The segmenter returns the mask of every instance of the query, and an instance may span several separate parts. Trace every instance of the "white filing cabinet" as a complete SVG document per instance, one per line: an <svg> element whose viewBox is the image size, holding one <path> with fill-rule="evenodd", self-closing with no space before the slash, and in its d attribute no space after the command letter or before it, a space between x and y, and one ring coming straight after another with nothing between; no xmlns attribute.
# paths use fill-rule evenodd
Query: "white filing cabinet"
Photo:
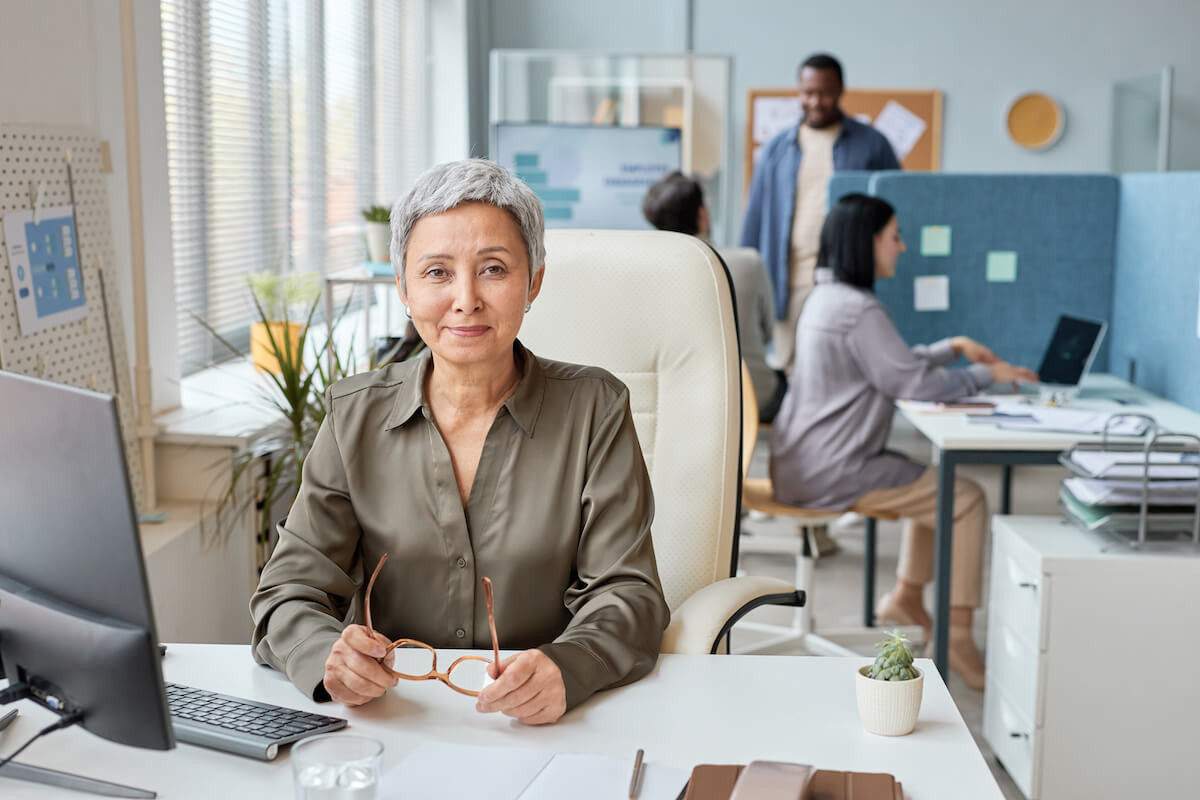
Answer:
<svg viewBox="0 0 1200 800"><path fill-rule="evenodd" d="M1107 537L1080 530L1057 517L994 516L986 663L983 735L1013 779L1030 800L1198 796L1200 783L1200 556L1135 552Z"/></svg>

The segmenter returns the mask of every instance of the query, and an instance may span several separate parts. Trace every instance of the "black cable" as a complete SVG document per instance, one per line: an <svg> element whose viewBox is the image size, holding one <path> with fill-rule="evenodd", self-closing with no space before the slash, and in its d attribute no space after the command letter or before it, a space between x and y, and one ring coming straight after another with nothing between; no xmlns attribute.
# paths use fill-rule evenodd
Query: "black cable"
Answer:
<svg viewBox="0 0 1200 800"><path fill-rule="evenodd" d="M0 691L0 704L5 704L30 697L30 687L28 683L22 682L17 682Z"/></svg>
<svg viewBox="0 0 1200 800"><path fill-rule="evenodd" d="M57 721L43 729L33 736L23 744L14 752L0 761L0 768L2 768L39 738L47 734L70 726L76 724L84 718L83 712L75 711L67 714Z"/></svg>

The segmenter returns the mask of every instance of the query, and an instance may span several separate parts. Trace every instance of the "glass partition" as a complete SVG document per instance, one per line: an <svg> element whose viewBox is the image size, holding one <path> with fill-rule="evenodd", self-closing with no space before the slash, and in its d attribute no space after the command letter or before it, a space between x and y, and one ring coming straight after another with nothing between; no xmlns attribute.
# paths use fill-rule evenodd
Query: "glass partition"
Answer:
<svg viewBox="0 0 1200 800"><path fill-rule="evenodd" d="M723 56L590 54L564 51L492 50L489 118L491 133L489 156L496 157L496 125L500 123L529 123L580 126L667 127L680 130L679 167L702 183L713 224L712 237L716 244L733 243L735 236L730 198L730 58ZM626 183L637 179L647 186L661 174L662 161L629 170L638 177L625 176Z"/></svg>

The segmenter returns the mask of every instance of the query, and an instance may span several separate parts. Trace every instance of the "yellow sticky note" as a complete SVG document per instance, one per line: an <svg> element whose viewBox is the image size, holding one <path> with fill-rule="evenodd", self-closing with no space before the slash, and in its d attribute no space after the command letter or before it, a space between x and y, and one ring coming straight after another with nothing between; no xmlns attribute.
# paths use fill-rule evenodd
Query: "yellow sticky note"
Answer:
<svg viewBox="0 0 1200 800"><path fill-rule="evenodd" d="M951 227L943 225L928 225L921 228L921 256L949 256L951 252Z"/></svg>

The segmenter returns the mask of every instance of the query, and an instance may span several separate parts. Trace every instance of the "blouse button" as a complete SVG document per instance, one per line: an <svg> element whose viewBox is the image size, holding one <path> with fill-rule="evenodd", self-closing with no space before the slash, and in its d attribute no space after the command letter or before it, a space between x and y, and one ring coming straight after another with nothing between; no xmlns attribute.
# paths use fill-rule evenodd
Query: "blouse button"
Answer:
<svg viewBox="0 0 1200 800"><path fill-rule="evenodd" d="M457 638L461 639L465 638L466 633L464 629L460 628L456 630L455 634Z"/></svg>
<svg viewBox="0 0 1200 800"><path fill-rule="evenodd" d="M467 562L466 562L465 558L460 556L457 560L457 566L460 568L465 568Z"/></svg>

